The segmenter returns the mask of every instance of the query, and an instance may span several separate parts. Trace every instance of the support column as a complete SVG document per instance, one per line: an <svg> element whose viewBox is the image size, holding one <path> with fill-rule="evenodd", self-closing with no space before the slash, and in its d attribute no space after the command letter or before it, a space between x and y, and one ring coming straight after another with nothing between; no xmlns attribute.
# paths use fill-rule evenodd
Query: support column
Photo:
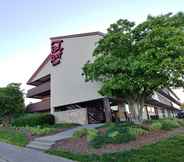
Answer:
<svg viewBox="0 0 184 162"><path fill-rule="evenodd" d="M159 118L158 108L156 107L154 107L155 113L155 115Z"/></svg>
<svg viewBox="0 0 184 162"><path fill-rule="evenodd" d="M175 117L173 109L172 111L173 119Z"/></svg>
<svg viewBox="0 0 184 162"><path fill-rule="evenodd" d="M51 107L50 112L52 114L54 114L55 110L55 108L53 107Z"/></svg>
<svg viewBox="0 0 184 162"><path fill-rule="evenodd" d="M106 98L104 98L103 102L104 100L104 106L105 114L106 122L111 122L112 121L112 117L110 104L109 100L106 96Z"/></svg>
<svg viewBox="0 0 184 162"><path fill-rule="evenodd" d="M166 109L162 108L162 117L165 118L165 110Z"/></svg>

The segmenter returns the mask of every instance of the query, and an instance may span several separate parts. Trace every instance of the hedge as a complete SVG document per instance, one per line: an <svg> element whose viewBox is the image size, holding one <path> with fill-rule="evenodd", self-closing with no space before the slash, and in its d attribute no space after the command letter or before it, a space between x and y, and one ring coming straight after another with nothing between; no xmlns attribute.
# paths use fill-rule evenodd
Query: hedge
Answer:
<svg viewBox="0 0 184 162"><path fill-rule="evenodd" d="M48 114L44 113L43 114L39 113L34 113L32 114L26 114L20 117L13 120L12 123L13 126L21 127L24 126L36 126L41 125L39 126L46 125L51 125L55 124L55 119L53 115L52 114Z"/></svg>

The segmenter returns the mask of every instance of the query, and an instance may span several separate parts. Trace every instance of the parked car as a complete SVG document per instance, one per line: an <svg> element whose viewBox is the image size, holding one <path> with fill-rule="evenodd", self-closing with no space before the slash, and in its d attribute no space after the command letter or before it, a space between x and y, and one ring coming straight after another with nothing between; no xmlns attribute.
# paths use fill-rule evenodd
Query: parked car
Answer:
<svg viewBox="0 0 184 162"><path fill-rule="evenodd" d="M181 111L177 113L177 118L184 118L184 111Z"/></svg>

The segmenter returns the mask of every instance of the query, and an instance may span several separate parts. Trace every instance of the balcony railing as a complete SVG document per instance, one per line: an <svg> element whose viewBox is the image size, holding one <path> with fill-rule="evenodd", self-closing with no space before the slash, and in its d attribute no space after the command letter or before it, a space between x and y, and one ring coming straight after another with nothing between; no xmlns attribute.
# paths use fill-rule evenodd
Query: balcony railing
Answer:
<svg viewBox="0 0 184 162"><path fill-rule="evenodd" d="M29 90L28 89L27 97L30 98L42 98L42 96L47 95L51 94L50 93L50 81L48 82L46 82L40 85Z"/></svg>
<svg viewBox="0 0 184 162"><path fill-rule="evenodd" d="M45 112L50 111L50 98L45 100L44 100L40 102L29 104L27 107L27 111L30 112Z"/></svg>

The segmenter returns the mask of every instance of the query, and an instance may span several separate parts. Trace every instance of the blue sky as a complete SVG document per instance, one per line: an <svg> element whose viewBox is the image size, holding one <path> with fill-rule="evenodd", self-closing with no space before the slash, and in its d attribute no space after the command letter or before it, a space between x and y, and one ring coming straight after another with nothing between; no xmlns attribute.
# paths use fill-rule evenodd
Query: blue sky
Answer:
<svg viewBox="0 0 184 162"><path fill-rule="evenodd" d="M156 15L171 12L183 11L184 1L182 0L29 0L0 0L0 73L1 75L0 86L4 86L10 82L19 82L23 83L23 88L26 88L25 83L37 67L48 54L50 51L50 46L49 37L77 33L96 31L100 31L105 32L108 26L120 18L126 18L133 21L140 22L144 20L148 14Z"/></svg>

